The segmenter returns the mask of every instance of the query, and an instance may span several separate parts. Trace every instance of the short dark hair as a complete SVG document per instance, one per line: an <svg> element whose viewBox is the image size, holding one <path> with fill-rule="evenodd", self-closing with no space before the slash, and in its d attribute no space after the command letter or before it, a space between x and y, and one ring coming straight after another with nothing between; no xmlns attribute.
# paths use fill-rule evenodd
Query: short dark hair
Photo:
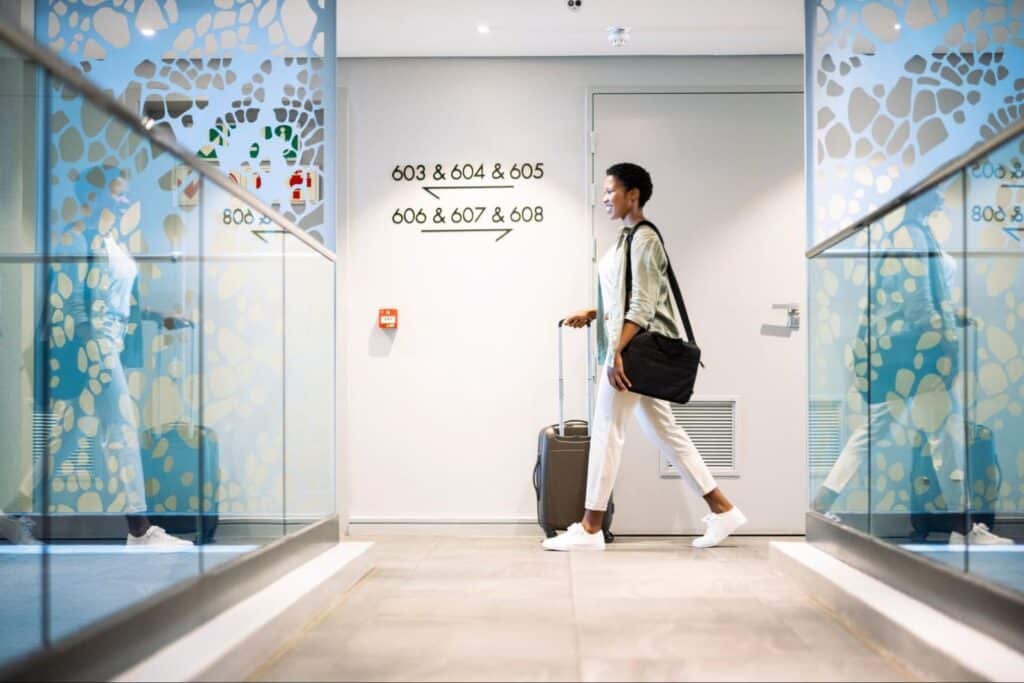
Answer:
<svg viewBox="0 0 1024 683"><path fill-rule="evenodd" d="M643 207L651 197L653 192L653 185L650 174L643 167L632 163L625 162L612 165L606 171L606 175L616 177L622 184L627 192L636 188L639 192L639 207Z"/></svg>

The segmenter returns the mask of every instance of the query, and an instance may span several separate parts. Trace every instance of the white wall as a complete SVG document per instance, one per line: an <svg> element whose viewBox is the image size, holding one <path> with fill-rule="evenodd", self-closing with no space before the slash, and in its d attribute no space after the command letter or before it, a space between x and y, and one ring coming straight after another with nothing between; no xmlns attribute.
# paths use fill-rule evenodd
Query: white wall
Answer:
<svg viewBox="0 0 1024 683"><path fill-rule="evenodd" d="M555 370L556 321L571 310L592 305L591 236L587 191L587 90L595 86L738 87L764 85L802 86L802 65L800 57L711 58L340 60L338 85L349 94L348 206L340 206L344 325L339 331L345 411L339 420L343 495L352 523L396 521L533 522L536 505L530 479L540 428L557 418ZM468 195L465 202L436 201L412 183L393 183L390 174L396 163L442 163L545 162L546 178L527 187ZM519 228L497 243L492 234L422 235L416 227L392 225L394 209L461 205L544 205L545 222ZM583 338L569 336L570 416L583 414ZM393 336L374 329L379 307L400 308L400 328Z"/></svg>

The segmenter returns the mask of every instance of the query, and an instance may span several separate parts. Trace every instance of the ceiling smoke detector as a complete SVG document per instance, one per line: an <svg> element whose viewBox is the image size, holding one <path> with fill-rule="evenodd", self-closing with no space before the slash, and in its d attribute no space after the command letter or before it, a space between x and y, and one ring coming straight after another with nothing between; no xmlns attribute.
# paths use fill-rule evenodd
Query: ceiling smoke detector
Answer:
<svg viewBox="0 0 1024 683"><path fill-rule="evenodd" d="M621 47L629 43L630 40L629 27L609 27L606 29L608 40L613 47Z"/></svg>

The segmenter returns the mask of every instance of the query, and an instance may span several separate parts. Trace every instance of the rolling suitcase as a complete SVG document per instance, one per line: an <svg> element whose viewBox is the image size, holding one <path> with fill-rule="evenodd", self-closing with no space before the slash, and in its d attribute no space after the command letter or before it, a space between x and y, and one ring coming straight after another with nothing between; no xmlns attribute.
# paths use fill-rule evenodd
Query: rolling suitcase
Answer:
<svg viewBox="0 0 1024 683"><path fill-rule="evenodd" d="M590 437L589 423L585 420L564 420L563 331L563 322L559 320L558 362L559 422L542 429L539 435L537 460L533 472L533 484L536 492L538 522L547 537L553 537L559 529L563 530L582 519L585 503ZM588 419L592 411L593 375L590 368L592 362L590 328L588 323L586 330L587 354L587 411ZM610 499L602 527L606 542L612 542L614 537L610 530L615 504Z"/></svg>
<svg viewBox="0 0 1024 683"><path fill-rule="evenodd" d="M195 534L197 544L212 542L219 522L218 496L220 491L218 440L214 431L186 418L165 423L143 431L140 436L143 471L146 483L148 517L152 523L162 527L170 534ZM190 321L175 318L173 328L167 328L162 317L151 313L143 313L143 322L157 322L157 334L169 334L178 330L189 330L194 337L196 333L195 325ZM182 371L191 365L192 355L187 344L178 339L182 349ZM167 367L157 359L154 366L158 372Z"/></svg>

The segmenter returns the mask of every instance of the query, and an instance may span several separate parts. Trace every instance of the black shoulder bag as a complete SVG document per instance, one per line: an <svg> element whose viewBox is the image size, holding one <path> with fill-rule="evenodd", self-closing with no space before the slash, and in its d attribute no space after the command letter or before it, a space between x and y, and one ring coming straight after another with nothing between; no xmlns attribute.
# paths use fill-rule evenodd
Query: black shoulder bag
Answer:
<svg viewBox="0 0 1024 683"><path fill-rule="evenodd" d="M640 394L681 404L687 403L692 395L702 352L696 343L690 322L678 284L666 251L667 273L677 307L681 316L688 340L678 339L644 329L637 333L622 351L624 371L631 384L630 391ZM656 226L646 220L636 225L627 239L625 253L626 263L624 315L628 312L632 286L631 243L637 229L647 225L656 233L664 249L664 242Z"/></svg>

